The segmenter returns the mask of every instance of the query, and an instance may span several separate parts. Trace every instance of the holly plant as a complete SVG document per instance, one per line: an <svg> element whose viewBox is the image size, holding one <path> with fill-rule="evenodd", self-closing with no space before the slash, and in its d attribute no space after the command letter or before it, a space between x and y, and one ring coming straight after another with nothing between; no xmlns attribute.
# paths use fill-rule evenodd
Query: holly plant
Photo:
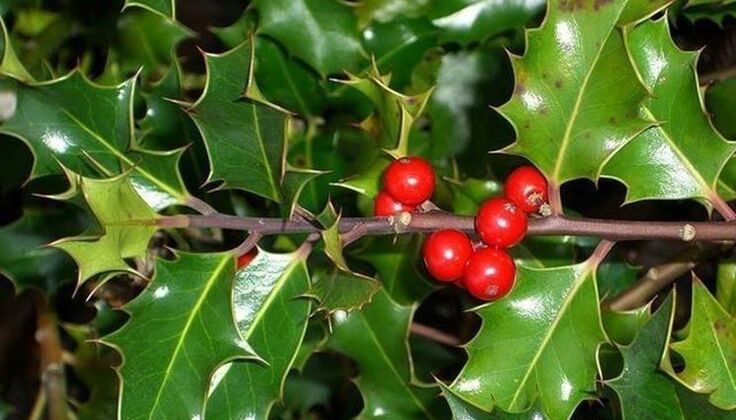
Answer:
<svg viewBox="0 0 736 420"><path fill-rule="evenodd" d="M0 13L0 419L460 419L736 419L736 211L736 53L736 10L729 0L217 0L1 0Z"/></svg>

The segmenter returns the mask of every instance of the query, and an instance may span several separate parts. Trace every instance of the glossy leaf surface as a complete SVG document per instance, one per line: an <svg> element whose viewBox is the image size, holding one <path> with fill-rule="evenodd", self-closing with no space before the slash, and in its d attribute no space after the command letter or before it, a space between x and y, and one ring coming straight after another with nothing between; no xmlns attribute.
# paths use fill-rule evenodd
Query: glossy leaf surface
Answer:
<svg viewBox="0 0 736 420"><path fill-rule="evenodd" d="M175 18L176 12L176 0L125 0L125 7L141 7L170 18Z"/></svg>
<svg viewBox="0 0 736 420"><path fill-rule="evenodd" d="M601 325L594 266L590 261L576 265L545 269L532 269L522 266L518 267L516 284L509 295L499 301L481 306L474 311L483 319L480 331L466 346L469 358L467 363L452 385L452 390L465 400L485 410L489 410L496 404L498 409L513 412L525 412L538 400L543 413L551 418L567 418L581 401L588 399L595 389L597 347L607 340ZM516 350L512 353L508 352L509 345Z"/></svg>
<svg viewBox="0 0 736 420"><path fill-rule="evenodd" d="M645 101L642 113L659 122L656 127L650 128L621 149L606 165L603 174L620 180L628 186L627 200L697 198L713 201L715 194L716 184L721 170L736 148L733 144L726 142L712 127L707 116L703 111L694 69L696 53L680 51L670 37L666 18L653 22L646 22L632 30L628 41L632 57L645 84L652 92L652 96Z"/></svg>
<svg viewBox="0 0 736 420"><path fill-rule="evenodd" d="M512 57L516 86L511 100L499 109L514 124L517 134L516 142L506 149L510 153L519 154L529 159L555 184L582 177L597 180L602 163L632 138L649 126L649 122L637 116L637 110L646 93L631 65L621 32L615 26L628 1L618 0L603 2L593 0L579 1L554 0L549 2L547 15L542 28L527 31L527 51L522 58Z"/></svg>
<svg viewBox="0 0 736 420"><path fill-rule="evenodd" d="M249 265L236 273L233 294L233 308L237 325L241 335L264 361L238 361L221 367L214 376L209 393L207 417L215 419L256 418L268 418L272 404L281 399L284 381L302 343L311 309L311 302L302 296L309 290L310 282L304 257L297 254L272 254L259 249L258 255Z"/></svg>
<svg viewBox="0 0 736 420"><path fill-rule="evenodd" d="M113 346L122 354L123 364L118 369L122 384L119 412L121 418L137 419L144 418L192 418L204 416L205 398L211 377L219 366L235 359L253 356L253 351L240 335L233 319L233 307L231 303L232 283L235 270L235 260L231 253L209 254L195 254L179 253L175 261L158 260L156 267L156 274L142 294L124 307L132 318L121 329L104 338L103 342Z"/></svg>
<svg viewBox="0 0 736 420"><path fill-rule="evenodd" d="M440 418L435 404L442 402L436 399L438 391L436 387L416 384L407 346L408 331L413 312L413 308L397 305L383 290L379 290L374 297L372 302L361 310L349 313L337 312L332 317L333 333L327 346L348 356L358 363L361 373L355 381L364 397L364 407L360 417L367 418Z"/></svg>
<svg viewBox="0 0 736 420"><path fill-rule="evenodd" d="M381 288L381 284L376 280L366 276L349 271L334 269L332 272L319 276L311 288L307 295L319 302L319 309L331 313L338 311L350 311L361 308L372 300L374 296Z"/></svg>
<svg viewBox="0 0 736 420"><path fill-rule="evenodd" d="M693 283L692 314L686 339L672 344L671 348L685 359L685 369L676 376L695 392L708 393L710 402L717 407L728 410L736 409L736 366L733 362L736 358L736 320L726 312L701 281L696 278Z"/></svg>
<svg viewBox="0 0 736 420"><path fill-rule="evenodd" d="M253 88L252 71L252 46L249 41L221 55L205 55L208 71L205 91L190 112L204 139L209 156L211 171L208 182L222 181L222 188L239 188L275 201L281 201L281 180L284 169L283 154L287 118L283 112L250 99L242 98L248 89Z"/></svg>

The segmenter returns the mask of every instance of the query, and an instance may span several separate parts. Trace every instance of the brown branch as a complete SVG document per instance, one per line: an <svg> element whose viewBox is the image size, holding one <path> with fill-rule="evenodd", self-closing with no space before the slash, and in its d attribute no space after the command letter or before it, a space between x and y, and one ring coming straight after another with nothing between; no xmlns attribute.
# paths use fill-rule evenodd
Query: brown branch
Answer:
<svg viewBox="0 0 736 420"><path fill-rule="evenodd" d="M63 354L56 319L43 297L38 297L37 302L37 328L35 337L41 349L41 380L47 400L47 412L49 420L64 420L68 419L64 369L62 360Z"/></svg>
<svg viewBox="0 0 736 420"><path fill-rule="evenodd" d="M566 235L595 237L615 241L650 240L697 241L736 241L736 223L724 222L659 222L610 220L579 218L575 219L559 216L529 220L529 235L546 236ZM356 228L365 235L390 235L399 233L422 232L429 232L441 229L457 229L469 232L474 232L474 217L460 216L444 212L431 212L411 215L408 221L400 217L344 218L340 220L340 233L346 233ZM319 228L306 221L270 218L243 217L220 214L214 215L182 215L163 217L157 221L161 228L183 228L187 227L208 228L217 228L247 231L265 236L271 235L319 232Z"/></svg>
<svg viewBox="0 0 736 420"><path fill-rule="evenodd" d="M460 339L447 333L425 325L416 323L412 323L410 327L410 332L415 335L424 337L444 345L453 346L459 346L461 343Z"/></svg>
<svg viewBox="0 0 736 420"><path fill-rule="evenodd" d="M688 247L663 264L651 268L635 283L628 289L611 299L603 303L603 308L618 311L624 311L638 308L646 304L663 289L694 268L697 264L697 260L705 256L709 256L718 251L718 246L698 244L692 247Z"/></svg>

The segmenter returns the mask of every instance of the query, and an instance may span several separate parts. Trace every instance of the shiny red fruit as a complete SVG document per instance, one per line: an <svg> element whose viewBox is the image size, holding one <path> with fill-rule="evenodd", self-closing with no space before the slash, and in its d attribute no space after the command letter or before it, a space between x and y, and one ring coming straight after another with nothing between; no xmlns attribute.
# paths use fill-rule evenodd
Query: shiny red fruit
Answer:
<svg viewBox="0 0 736 420"><path fill-rule="evenodd" d="M411 212L415 210L415 206L407 205L395 200L394 198L385 191L380 191L376 197L374 203L374 216L389 216L406 211Z"/></svg>
<svg viewBox="0 0 736 420"><path fill-rule="evenodd" d="M482 204L475 219L475 225L476 231L487 245L500 247L504 248L513 246L520 242L526 234L527 228L527 217L525 213L512 202L504 198L497 197L489 199Z"/></svg>
<svg viewBox="0 0 736 420"><path fill-rule="evenodd" d="M516 275L516 267L514 262L507 252L499 249L489 248L485 248L475 251L469 258L463 279L463 284L468 291L476 298L486 301L496 300L504 296L510 291L514 284Z"/></svg>
<svg viewBox="0 0 736 420"><path fill-rule="evenodd" d="M385 170L383 176L383 184L384 188L394 199L405 204L416 206L430 199L434 191L435 185L435 175L432 166L425 160L419 157L403 157L392 162Z"/></svg>
<svg viewBox="0 0 736 420"><path fill-rule="evenodd" d="M245 267L252 262L252 260L256 257L257 253L258 252L254 249L242 255L237 258L237 269L241 269L241 268Z"/></svg>
<svg viewBox="0 0 736 420"><path fill-rule="evenodd" d="M458 230L447 229L435 232L428 236L424 243L422 251L424 263L432 276L438 280L444 282L451 282L458 279L463 275L467 261L473 251L473 248L470 240L466 234Z"/></svg>
<svg viewBox="0 0 736 420"><path fill-rule="evenodd" d="M548 201L548 188L546 179L536 168L529 166L523 166L514 170L507 178L504 187L506 197L527 213L535 213L539 211L541 206Z"/></svg>

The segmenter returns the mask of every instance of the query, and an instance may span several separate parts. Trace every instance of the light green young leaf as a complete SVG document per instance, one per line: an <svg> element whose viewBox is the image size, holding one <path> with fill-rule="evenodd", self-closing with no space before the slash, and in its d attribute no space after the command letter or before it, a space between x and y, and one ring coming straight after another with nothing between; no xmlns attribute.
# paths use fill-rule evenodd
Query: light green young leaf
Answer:
<svg viewBox="0 0 736 420"><path fill-rule="evenodd" d="M621 180L628 187L627 202L648 199L675 199L694 198L706 200L712 203L721 201L716 192L716 184L722 169L736 149L736 144L728 142L714 130L702 106L695 69L697 53L680 51L670 36L666 17L656 21L646 22L631 30L628 39L628 46L641 78L653 94L643 104L642 113L652 119L659 121L658 125L645 131L623 147L612 157L603 170L603 175Z"/></svg>
<svg viewBox="0 0 736 420"><path fill-rule="evenodd" d="M692 297L692 316L689 324L687 338L683 341L672 343L671 348L682 356L685 362L685 369L676 377L694 392L710 394L709 399L712 404L724 410L733 410L736 406L736 349L736 320L728 313L723 308L699 279L694 278Z"/></svg>
<svg viewBox="0 0 736 420"><path fill-rule="evenodd" d="M537 401L545 415L551 418L568 418L580 402L594 396L597 371L596 356L599 345L607 341L601 323L595 274L595 262L587 261L577 265L543 269L532 269L520 265L517 272L517 283L511 293L502 300L479 307L475 311L483 320L480 331L472 341L467 344L468 362L451 386L452 390L463 399L487 411L495 405L504 411L522 412L530 409Z"/></svg>
<svg viewBox="0 0 736 420"><path fill-rule="evenodd" d="M264 360L266 364L256 361L239 361L222 366L214 375L210 386L206 418L221 419L267 419L272 405L282 398L284 381L295 359L305 333L311 309L311 302L302 296L309 290L310 282L304 255L298 252L290 254L273 254L259 249L258 255L249 265L236 273L233 295L233 306L236 322L241 335Z"/></svg>
<svg viewBox="0 0 736 420"><path fill-rule="evenodd" d="M328 347L344 354L355 360L360 368L360 375L355 381L364 398L364 407L359 417L364 418L443 418L442 412L445 408L437 397L438 391L436 387L417 383L414 377L412 363L407 346L407 339L414 308L401 306L391 300L386 291L380 290L374 297L372 302L361 310L349 313L337 312L332 316L333 332L328 343Z"/></svg>
<svg viewBox="0 0 736 420"><path fill-rule="evenodd" d="M123 363L117 370L122 381L118 417L127 419L174 418L188 419L204 417L205 400L211 377L218 367L235 359L253 357L254 352L239 334L234 321L231 299L233 277L235 273L235 260L231 253L207 254L195 254L179 253L175 261L158 260L156 267L156 274L144 292L123 308L132 316L121 329L101 340L117 349L123 357Z"/></svg>
<svg viewBox="0 0 736 420"><path fill-rule="evenodd" d="M0 28L2 32L2 37L0 37L0 49L3 51L0 59L0 73L6 75L24 82L32 82L35 80L18 58L10 40L10 36L3 18L0 18Z"/></svg>
<svg viewBox="0 0 736 420"><path fill-rule="evenodd" d="M647 92L635 73L625 46L623 34L615 27L628 0L597 1L593 0L579 1L553 0L549 2L545 23L541 27L527 32L527 50L523 58L512 57L516 86L511 100L499 109L513 123L517 134L516 142L504 150L528 158L555 184L583 177L597 181L602 164L617 150L650 125L650 121L637 117L637 111Z"/></svg>
<svg viewBox="0 0 736 420"><path fill-rule="evenodd" d="M202 135L208 152L211 171L207 182L223 182L222 188L239 188L278 202L283 200L281 184L285 169L284 155L287 115L279 110L254 100L242 97L248 92L258 91L253 80L253 44L249 41L223 54L206 54L207 74L207 84L203 94L190 110L191 115Z"/></svg>
<svg viewBox="0 0 736 420"><path fill-rule="evenodd" d="M149 243L157 229L158 215L141 197L133 187L128 176L124 174L111 179L99 180L81 177L70 173L69 178L72 187L82 194L87 205L103 230L100 237L77 237L64 239L51 244L56 248L63 250L75 260L79 268L78 286L91 277L97 274L116 271L136 273L124 260L130 258L145 258Z"/></svg>

